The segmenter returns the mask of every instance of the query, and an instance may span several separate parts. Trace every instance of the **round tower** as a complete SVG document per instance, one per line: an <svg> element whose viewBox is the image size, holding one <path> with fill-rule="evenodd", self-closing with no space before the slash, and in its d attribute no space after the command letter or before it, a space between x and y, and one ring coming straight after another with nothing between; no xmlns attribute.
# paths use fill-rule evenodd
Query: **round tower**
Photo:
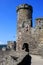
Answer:
<svg viewBox="0 0 43 65"><path fill-rule="evenodd" d="M18 19L17 17L18 22L24 22L21 20L31 20L31 27L32 25L32 14L33 10L32 12L32 6L27 4L21 4L23 5L19 5L17 8Z"/></svg>
<svg viewBox="0 0 43 65"><path fill-rule="evenodd" d="M32 26L32 14L33 10L32 12L32 6L27 4L22 4L18 6L17 9L17 48L19 45L20 49L22 45L20 44L27 43L26 40L27 42L29 38L28 39L29 36L28 35ZM29 43L30 42L28 42L28 43Z"/></svg>

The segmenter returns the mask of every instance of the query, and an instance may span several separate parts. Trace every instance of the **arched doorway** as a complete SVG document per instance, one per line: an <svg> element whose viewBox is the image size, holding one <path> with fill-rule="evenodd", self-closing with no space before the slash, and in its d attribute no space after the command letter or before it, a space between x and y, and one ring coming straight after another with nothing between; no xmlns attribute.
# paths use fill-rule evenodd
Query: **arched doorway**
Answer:
<svg viewBox="0 0 43 65"><path fill-rule="evenodd" d="M24 50L27 52L29 52L29 44L28 43L24 43L22 47L22 50L26 49Z"/></svg>

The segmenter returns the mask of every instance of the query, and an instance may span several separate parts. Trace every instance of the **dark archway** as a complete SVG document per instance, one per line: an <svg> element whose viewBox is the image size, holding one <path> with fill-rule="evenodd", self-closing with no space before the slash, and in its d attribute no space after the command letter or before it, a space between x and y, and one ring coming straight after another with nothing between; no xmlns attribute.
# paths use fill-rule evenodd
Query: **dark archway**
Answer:
<svg viewBox="0 0 43 65"><path fill-rule="evenodd" d="M26 52L29 52L29 47L28 43L24 43L22 49L23 51L25 49Z"/></svg>

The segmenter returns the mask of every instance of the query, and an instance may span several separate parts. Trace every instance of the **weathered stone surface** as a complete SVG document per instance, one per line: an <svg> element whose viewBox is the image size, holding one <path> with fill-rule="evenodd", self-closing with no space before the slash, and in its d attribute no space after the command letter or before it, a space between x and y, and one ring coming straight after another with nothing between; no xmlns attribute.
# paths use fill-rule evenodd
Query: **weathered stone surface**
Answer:
<svg viewBox="0 0 43 65"><path fill-rule="evenodd" d="M22 47L24 43L25 43L29 44L30 40L31 31L30 33L31 26L32 24L31 25L32 19L32 6L26 4L19 6L17 9L18 16L17 21L18 19L17 25L18 23L17 28L17 38L18 36L17 43L17 47L19 51L21 49L22 51Z"/></svg>

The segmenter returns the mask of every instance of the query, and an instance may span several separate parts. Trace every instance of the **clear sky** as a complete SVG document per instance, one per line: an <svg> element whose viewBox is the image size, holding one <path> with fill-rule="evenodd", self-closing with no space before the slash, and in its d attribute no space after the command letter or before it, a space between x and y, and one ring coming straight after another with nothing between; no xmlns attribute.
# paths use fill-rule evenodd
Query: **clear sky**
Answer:
<svg viewBox="0 0 43 65"><path fill-rule="evenodd" d="M26 3L30 5L32 5L33 9L33 26L35 26L35 18L39 17L43 17L43 0L0 0L0 45L1 43L4 44L2 43L7 44L5 43L9 40L13 41L11 40L16 40L16 36L17 24L17 20L16 7L17 6L21 4Z"/></svg>

